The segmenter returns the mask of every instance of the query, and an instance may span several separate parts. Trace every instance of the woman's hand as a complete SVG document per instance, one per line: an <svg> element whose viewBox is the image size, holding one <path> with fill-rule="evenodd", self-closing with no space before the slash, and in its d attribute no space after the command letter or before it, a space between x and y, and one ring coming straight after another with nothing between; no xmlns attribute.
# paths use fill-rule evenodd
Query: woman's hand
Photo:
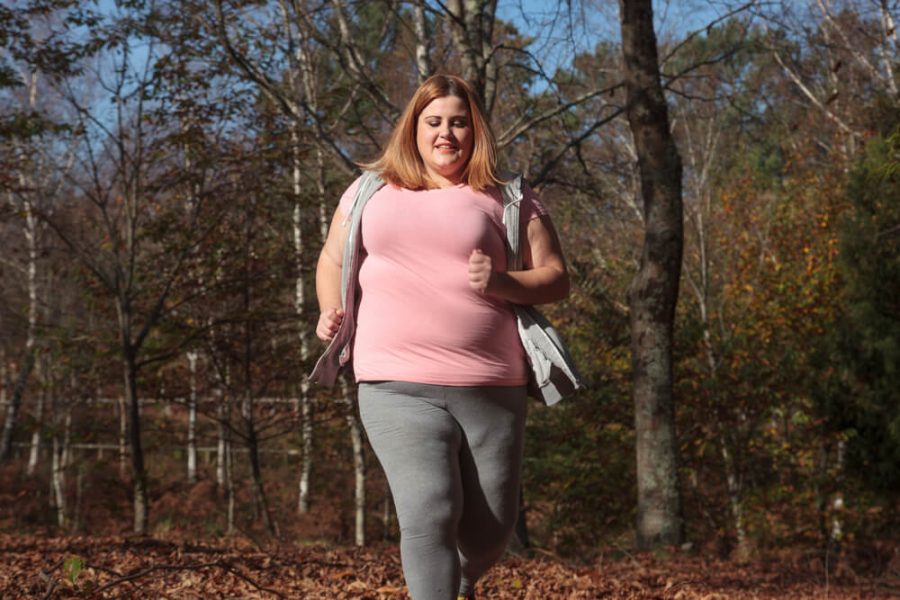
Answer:
<svg viewBox="0 0 900 600"><path fill-rule="evenodd" d="M332 308L323 311L320 315L316 330L317 337L325 342L330 342L336 334L343 319L344 313L341 309Z"/></svg>
<svg viewBox="0 0 900 600"><path fill-rule="evenodd" d="M527 237L521 240L523 269L518 271L494 271L491 258L479 249L474 250L469 257L468 270L469 285L477 292L516 304L531 305L558 301L566 297L569 291L569 279L558 238L549 217L543 217L530 220L527 230Z"/></svg>
<svg viewBox="0 0 900 600"><path fill-rule="evenodd" d="M469 283L473 290L484 295L488 293L494 276L494 272L492 266L492 260L490 256L484 253L479 249L474 249L469 258L468 269L468 277Z"/></svg>

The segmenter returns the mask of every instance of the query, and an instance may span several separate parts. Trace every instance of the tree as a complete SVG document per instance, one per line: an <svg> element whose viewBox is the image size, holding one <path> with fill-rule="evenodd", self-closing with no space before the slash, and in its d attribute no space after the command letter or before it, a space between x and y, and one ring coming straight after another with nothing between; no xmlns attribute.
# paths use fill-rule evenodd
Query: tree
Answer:
<svg viewBox="0 0 900 600"><path fill-rule="evenodd" d="M647 548L662 544L679 544L683 538L675 428L672 355L675 311L678 295L683 239L681 184L682 169L680 157L670 130L666 102L660 81L658 56L651 0L620 0L627 112L637 154L645 227L644 245L639 270L629 289L637 462L638 502L637 540L640 547Z"/></svg>
<svg viewBox="0 0 900 600"><path fill-rule="evenodd" d="M169 126L165 81L154 68L163 58L152 37L142 51L135 51L136 42L152 24L152 10L138 4L129 16L115 15L95 31L101 48L108 49L98 59L110 61L114 75L110 78L60 78L57 90L76 116L71 138L78 146L75 172L67 180L72 195L42 215L74 258L86 269L114 312L115 334L127 408L134 513L133 528L136 533L147 532L149 505L141 430L140 373L146 366L173 358L195 333L190 328L166 339L153 338L158 329L181 305L198 299L191 286L184 287L190 257L217 225L216 211L207 212L216 196L204 179L205 167L196 160L188 174L176 159L182 146L179 128ZM111 99L111 119L107 116L105 103L87 99L93 84ZM192 191L184 195L183 185ZM192 199L185 207L184 197Z"/></svg>
<svg viewBox="0 0 900 600"><path fill-rule="evenodd" d="M839 266L845 283L843 302L844 314L837 327L835 363L842 384L819 397L834 428L848 436L848 465L870 488L882 492L900 490L900 412L897 401L897 392L900 386L900 237L900 133L896 132L885 139L876 136L867 143L865 155L851 173L847 195L853 206L853 214L846 222L841 233Z"/></svg>

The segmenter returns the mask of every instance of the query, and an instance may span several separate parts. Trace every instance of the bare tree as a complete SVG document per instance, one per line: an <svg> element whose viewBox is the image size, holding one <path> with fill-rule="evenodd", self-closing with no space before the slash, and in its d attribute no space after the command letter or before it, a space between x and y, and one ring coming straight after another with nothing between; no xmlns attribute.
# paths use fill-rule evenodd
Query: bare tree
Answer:
<svg viewBox="0 0 900 600"><path fill-rule="evenodd" d="M59 91L77 115L75 132L82 145L78 173L70 178L71 187L79 192L67 216L78 213L82 220L65 220L50 212L42 215L71 253L94 278L116 309L117 333L123 380L133 483L134 532L145 533L148 522L147 480L142 443L139 386L140 370L148 364L173 357L174 346L155 355L144 356L145 343L158 324L183 303L196 299L192 296L173 296L186 272L185 266L194 248L203 241L215 225L215 219L201 220L205 203L202 195L186 212L178 201L167 207L161 202L179 197L170 190L182 181L164 170L168 167L178 172L179 167L159 160L152 152L163 147L165 136L154 138L147 129L153 118L148 107L155 80L152 65L158 57L153 40L148 42L142 66L135 66L131 37L137 32L125 28L116 51L113 81L97 80L115 100L113 123L98 116L99 110L85 101L68 80L62 80ZM177 211L170 216L184 226L177 236L155 237L150 233L161 221L159 215L166 209ZM188 343L186 337L175 344Z"/></svg>

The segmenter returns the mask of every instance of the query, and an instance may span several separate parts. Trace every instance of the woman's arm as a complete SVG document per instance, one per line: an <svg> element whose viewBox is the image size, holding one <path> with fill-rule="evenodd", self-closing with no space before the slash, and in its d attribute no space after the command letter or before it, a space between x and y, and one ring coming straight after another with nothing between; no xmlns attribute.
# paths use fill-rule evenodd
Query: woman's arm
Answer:
<svg viewBox="0 0 900 600"><path fill-rule="evenodd" d="M337 331L343 318L341 291L341 276L343 253L349 231L349 227L345 225L340 209L336 209L324 245L318 259L316 271L316 291L320 311L320 315L315 334L322 340L327 342L331 340Z"/></svg>
<svg viewBox="0 0 900 600"><path fill-rule="evenodd" d="M491 258L478 249L474 250L469 260L469 282L473 289L482 293L514 303L528 305L549 303L563 299L568 295L570 286L569 278L558 236L549 216L542 216L529 221L522 249L522 256L525 270L519 271L499 272L493 270Z"/></svg>

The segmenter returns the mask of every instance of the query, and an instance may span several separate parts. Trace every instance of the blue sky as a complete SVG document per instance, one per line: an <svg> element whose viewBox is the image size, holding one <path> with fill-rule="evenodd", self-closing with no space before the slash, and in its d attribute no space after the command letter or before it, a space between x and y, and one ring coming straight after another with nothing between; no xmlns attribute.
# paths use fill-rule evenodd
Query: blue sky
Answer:
<svg viewBox="0 0 900 600"><path fill-rule="evenodd" d="M566 2L546 0L498 0L498 15L501 19L513 22L522 34L537 37L531 49L540 59L545 72L552 74L556 65L568 64L575 53L590 51L601 41L619 42L620 37L618 0L572 0L571 5L576 14L569 13ZM729 10L725 6L737 4L734 0L654 0L654 16L657 35L661 42L673 37L679 38L692 31L704 28Z"/></svg>

